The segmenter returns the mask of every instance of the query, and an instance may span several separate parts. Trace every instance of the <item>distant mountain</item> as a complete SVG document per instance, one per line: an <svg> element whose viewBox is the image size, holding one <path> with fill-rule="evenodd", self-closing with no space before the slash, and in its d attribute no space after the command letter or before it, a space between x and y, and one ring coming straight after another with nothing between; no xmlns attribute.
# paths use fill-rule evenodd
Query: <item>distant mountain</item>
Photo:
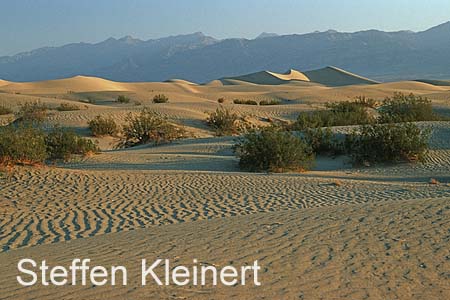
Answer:
<svg viewBox="0 0 450 300"><path fill-rule="evenodd" d="M0 57L0 78L13 81L31 81L69 77L77 75L97 76L119 81L161 81L173 78L180 78L197 82L204 82L219 78L236 76L266 70L280 72L290 69L309 70L322 68L331 65L378 80L421 79L450 79L450 22L419 32L404 31L394 32L386 32L375 30L362 31L353 33L343 33L332 30L299 35L286 35L280 36L264 33L254 40L234 39L218 40L200 33L144 41L130 37L119 39L110 39L96 44L78 43L60 47L44 48L29 52L7 57Z"/></svg>
<svg viewBox="0 0 450 300"><path fill-rule="evenodd" d="M278 34L274 33L273 33L264 32L262 33L255 38L258 39L266 38L279 36Z"/></svg>

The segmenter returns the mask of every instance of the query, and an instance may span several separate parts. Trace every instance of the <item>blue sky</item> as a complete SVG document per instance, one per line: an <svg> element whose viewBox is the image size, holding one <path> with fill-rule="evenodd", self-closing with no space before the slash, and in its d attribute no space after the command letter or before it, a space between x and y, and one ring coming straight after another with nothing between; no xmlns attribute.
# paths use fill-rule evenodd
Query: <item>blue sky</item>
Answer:
<svg viewBox="0 0 450 300"><path fill-rule="evenodd" d="M262 32L275 32L280 34L303 33L333 29L350 32L369 29L377 29L390 31L401 30L420 31L450 20L450 0L379 0L375 1L361 0L233 0L222 1L202 0L50 0L0 0L0 55L9 55L45 46L57 46L73 42L98 42L110 37L120 37L128 35L143 39L157 38L170 35L190 33L200 31L218 38L237 37L253 38Z"/></svg>

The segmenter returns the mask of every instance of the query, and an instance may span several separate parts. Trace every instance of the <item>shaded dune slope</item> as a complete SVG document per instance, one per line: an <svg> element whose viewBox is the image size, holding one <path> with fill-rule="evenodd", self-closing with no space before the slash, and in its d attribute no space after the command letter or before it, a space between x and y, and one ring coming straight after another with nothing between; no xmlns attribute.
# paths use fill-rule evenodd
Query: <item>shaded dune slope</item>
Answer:
<svg viewBox="0 0 450 300"><path fill-rule="evenodd" d="M325 68L321 69L304 72L305 75L313 82L319 83L328 86L341 86L352 85L371 84L375 84L379 83L379 82L357 75L335 67L330 66Z"/></svg>

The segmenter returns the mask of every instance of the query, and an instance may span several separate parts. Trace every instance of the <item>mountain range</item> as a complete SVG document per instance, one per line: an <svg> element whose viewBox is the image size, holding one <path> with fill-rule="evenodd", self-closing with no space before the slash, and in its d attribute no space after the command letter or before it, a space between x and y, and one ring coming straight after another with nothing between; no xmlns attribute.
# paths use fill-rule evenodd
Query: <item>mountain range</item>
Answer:
<svg viewBox="0 0 450 300"><path fill-rule="evenodd" d="M309 70L322 68L331 65L381 81L416 79L450 79L450 21L438 26L419 32L406 31L390 32L371 30L351 33L339 32L333 30L303 34L279 35L271 33L263 33L255 39L244 39L236 38L219 40L199 32L195 33L145 41L128 36L120 39L111 38L99 43L76 43L58 47L47 47L11 56L0 57L0 78L12 81L32 81L65 78L78 75L95 76L118 81L162 81L172 78L180 78L200 83L224 77L231 77L263 70L270 70L280 72L291 69Z"/></svg>

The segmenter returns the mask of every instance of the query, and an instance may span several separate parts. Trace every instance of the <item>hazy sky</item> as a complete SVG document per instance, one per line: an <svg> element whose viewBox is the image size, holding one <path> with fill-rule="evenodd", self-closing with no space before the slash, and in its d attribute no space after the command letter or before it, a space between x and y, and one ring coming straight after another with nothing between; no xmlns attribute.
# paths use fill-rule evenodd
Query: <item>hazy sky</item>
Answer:
<svg viewBox="0 0 450 300"><path fill-rule="evenodd" d="M218 38L237 37L253 38L263 31L282 34L303 33L333 29L341 31L354 31L370 29L377 29L390 31L401 30L420 31L445 22L450 21L450 0L269 0L228 0L224 1L200 0L0 0L0 55L9 55L45 46L57 46L73 42L98 42L110 37L118 38L127 35L143 39L157 38L170 35L190 33L200 31Z"/></svg>

